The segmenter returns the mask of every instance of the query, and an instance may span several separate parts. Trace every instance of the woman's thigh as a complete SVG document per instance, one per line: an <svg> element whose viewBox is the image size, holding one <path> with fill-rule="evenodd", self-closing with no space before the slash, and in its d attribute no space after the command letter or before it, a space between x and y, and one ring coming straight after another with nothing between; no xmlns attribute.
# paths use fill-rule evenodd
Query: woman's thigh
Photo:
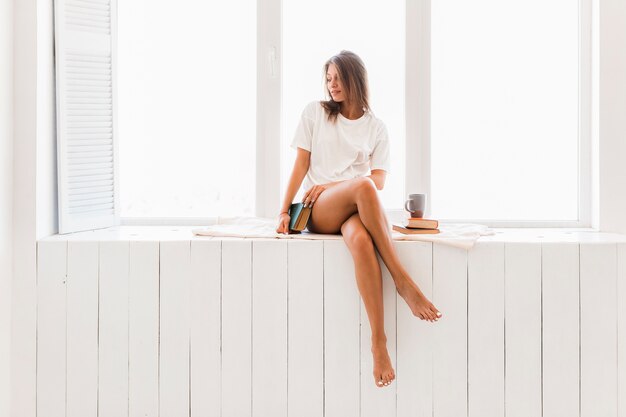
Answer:
<svg viewBox="0 0 626 417"><path fill-rule="evenodd" d="M372 181L366 177L361 177L345 181L322 192L314 204L310 219L307 228L312 232L317 233L334 234L339 233L344 222L352 215L357 212L357 208L355 196L358 191L359 187L362 187L364 182ZM371 186L375 187L372 182Z"/></svg>

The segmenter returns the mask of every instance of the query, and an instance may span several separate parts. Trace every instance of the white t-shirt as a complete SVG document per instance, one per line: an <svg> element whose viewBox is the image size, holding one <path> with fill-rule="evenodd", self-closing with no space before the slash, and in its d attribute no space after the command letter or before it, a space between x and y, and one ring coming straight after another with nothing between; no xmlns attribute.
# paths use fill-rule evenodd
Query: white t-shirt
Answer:
<svg viewBox="0 0 626 417"><path fill-rule="evenodd" d="M291 145L293 149L301 148L310 152L310 166L302 185L302 189L306 191L314 185L349 179L369 175L370 170L379 169L389 172L390 158L390 146L386 127L383 122L367 111L359 119L351 120L339 114L335 122L328 120L328 114L317 100L308 104L302 112L301 118Z"/></svg>

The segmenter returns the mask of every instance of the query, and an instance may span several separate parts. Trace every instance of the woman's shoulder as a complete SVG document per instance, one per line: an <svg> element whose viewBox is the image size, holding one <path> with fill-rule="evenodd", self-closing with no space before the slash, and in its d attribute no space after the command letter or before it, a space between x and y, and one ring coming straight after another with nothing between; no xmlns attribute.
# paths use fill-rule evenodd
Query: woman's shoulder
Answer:
<svg viewBox="0 0 626 417"><path fill-rule="evenodd" d="M387 134L387 129L386 125L383 120L377 117L373 112L369 111L368 110L369 115L372 125L376 132L377 136L386 136Z"/></svg>
<svg viewBox="0 0 626 417"><path fill-rule="evenodd" d="M319 112L323 110L322 105L320 101L311 101L305 106L303 110L302 115L307 117L311 119L316 119L319 114Z"/></svg>

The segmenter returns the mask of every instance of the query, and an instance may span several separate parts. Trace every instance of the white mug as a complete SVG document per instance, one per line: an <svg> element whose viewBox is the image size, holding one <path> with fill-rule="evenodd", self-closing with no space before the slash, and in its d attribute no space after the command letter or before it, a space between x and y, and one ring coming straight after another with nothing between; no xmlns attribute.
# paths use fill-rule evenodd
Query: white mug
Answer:
<svg viewBox="0 0 626 417"><path fill-rule="evenodd" d="M404 206L406 211L410 212L412 218L423 218L426 204L426 194L409 194L408 198L405 202Z"/></svg>

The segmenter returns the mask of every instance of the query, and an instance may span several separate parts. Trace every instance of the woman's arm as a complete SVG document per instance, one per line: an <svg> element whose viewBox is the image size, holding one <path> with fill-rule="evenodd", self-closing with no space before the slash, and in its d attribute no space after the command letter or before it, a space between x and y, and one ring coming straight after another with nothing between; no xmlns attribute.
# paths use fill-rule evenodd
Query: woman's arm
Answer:
<svg viewBox="0 0 626 417"><path fill-rule="evenodd" d="M386 178L386 170L376 169L371 171L371 175L367 176L372 179L376 186L377 190L382 190L384 187L385 182Z"/></svg>
<svg viewBox="0 0 626 417"><path fill-rule="evenodd" d="M297 148L297 154L292 171L279 216L279 222L276 231L279 233L289 233L289 220L290 218L287 213L298 190L309 168L310 160L310 152L301 148Z"/></svg>
<svg viewBox="0 0 626 417"><path fill-rule="evenodd" d="M309 168L310 160L310 152L301 148L297 148L297 154L283 202L281 209L281 213L286 213L289 209L296 194Z"/></svg>

